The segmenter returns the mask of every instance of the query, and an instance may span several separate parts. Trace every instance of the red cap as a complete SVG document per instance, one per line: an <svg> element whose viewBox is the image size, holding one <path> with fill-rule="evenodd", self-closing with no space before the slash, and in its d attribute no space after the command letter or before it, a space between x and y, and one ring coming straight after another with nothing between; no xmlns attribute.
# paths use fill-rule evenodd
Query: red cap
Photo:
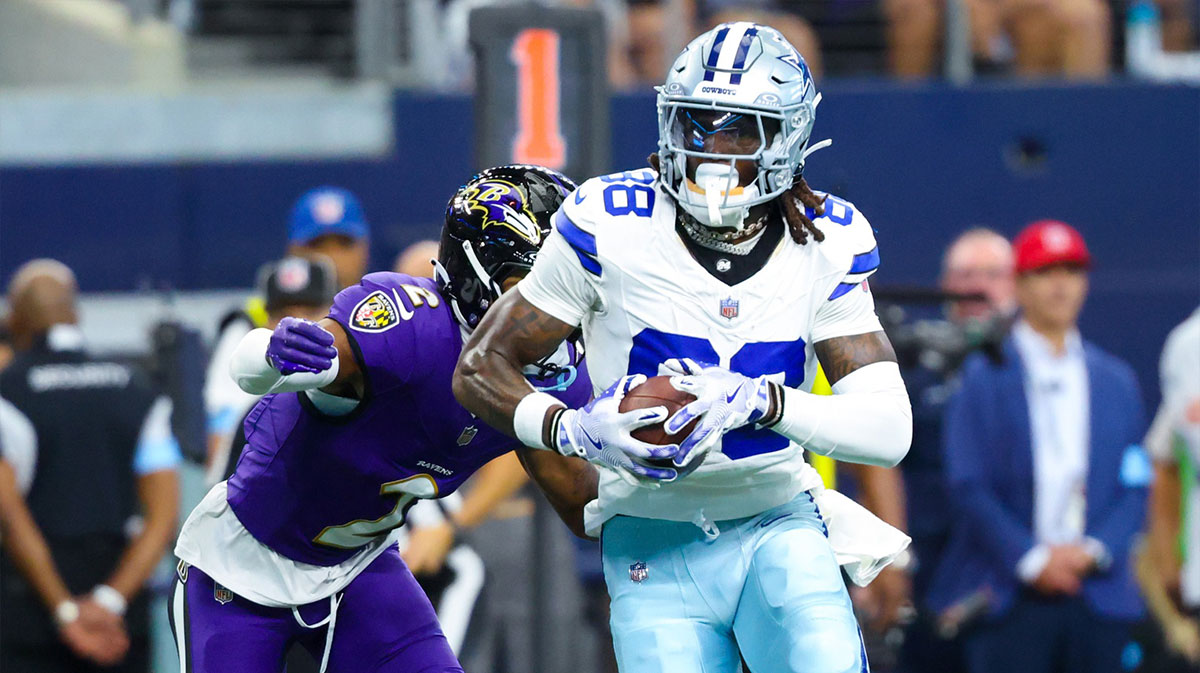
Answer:
<svg viewBox="0 0 1200 673"><path fill-rule="evenodd" d="M1083 238L1079 232L1063 222L1052 220L1041 220L1029 224L1016 238L1013 245L1015 258L1016 273L1022 273L1057 264L1071 264L1086 267L1091 266L1091 257Z"/></svg>

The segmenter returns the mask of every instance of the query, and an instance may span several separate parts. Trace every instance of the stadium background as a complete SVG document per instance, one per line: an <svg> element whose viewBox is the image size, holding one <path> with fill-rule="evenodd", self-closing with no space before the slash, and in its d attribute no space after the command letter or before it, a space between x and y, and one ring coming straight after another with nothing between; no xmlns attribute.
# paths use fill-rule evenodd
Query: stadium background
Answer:
<svg viewBox="0 0 1200 673"><path fill-rule="evenodd" d="M84 328L97 349L136 355L149 349L149 327L163 319L177 320L211 337L220 313L247 293L259 265L282 253L286 212L298 194L319 183L343 186L360 196L372 225L372 269L384 269L407 243L436 236L447 196L478 167L476 124L487 110L470 93L433 90L407 72L393 77L330 75L305 60L303 69L230 67L235 76L180 77L187 64L100 75L71 65L88 47L64 45L70 32L99 31L104 39L137 29L139 10L162 16L179 3L113 3L115 25L94 29L63 12L37 32L22 34L32 2L10 0L0 10L0 65L0 283L28 258L53 256L76 270L84 297ZM819 81L823 97L813 138L833 138L834 146L813 156L806 174L811 184L851 200L872 219L884 255L878 286L934 286L944 246L964 228L985 224L1009 236L1034 219L1058 218L1081 229L1096 259L1091 293L1081 326L1085 335L1134 365L1149 409L1158 402L1157 360L1165 335L1200 303L1200 88L1186 84L1152 84L1117 75L1101 82L978 80L962 86L943 81L901 82L856 72ZM597 129L607 170L641 168L658 139L653 92L614 93L607 105L608 129ZM564 100L564 114L581 105L605 105L590 98ZM328 71L346 67L335 57ZM515 105L499 96L494 106Z"/></svg>

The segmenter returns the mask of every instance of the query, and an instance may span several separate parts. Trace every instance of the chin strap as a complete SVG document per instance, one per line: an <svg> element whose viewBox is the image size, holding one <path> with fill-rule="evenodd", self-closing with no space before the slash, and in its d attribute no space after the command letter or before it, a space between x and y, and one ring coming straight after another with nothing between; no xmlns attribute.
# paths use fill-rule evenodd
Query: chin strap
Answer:
<svg viewBox="0 0 1200 673"><path fill-rule="evenodd" d="M472 245L470 241L464 240L462 246L468 261L474 271L481 282L493 292L494 296L499 296L502 292L500 286L489 275L475 253Z"/></svg>
<svg viewBox="0 0 1200 673"><path fill-rule="evenodd" d="M493 297L499 297L502 293L500 286L487 273L475 252L470 241L464 240L462 246L468 262L482 284L491 292ZM447 271L437 260L433 258L434 274L435 280L441 288L450 288L451 279ZM449 292L445 292L453 313L459 324L470 330L470 326L456 300L451 296Z"/></svg>
<svg viewBox="0 0 1200 673"><path fill-rule="evenodd" d="M448 303L455 318L464 331L464 344L470 331L466 318L462 313L457 301L448 291L450 286L451 280L449 274L441 263L434 258L432 261L434 269L434 278L439 287L443 289L443 294Z"/></svg>

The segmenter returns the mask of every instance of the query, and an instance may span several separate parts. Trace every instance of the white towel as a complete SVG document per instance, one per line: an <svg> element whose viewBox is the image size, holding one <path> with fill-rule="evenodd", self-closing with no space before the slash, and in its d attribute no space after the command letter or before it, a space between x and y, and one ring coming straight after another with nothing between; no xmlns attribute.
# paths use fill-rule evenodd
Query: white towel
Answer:
<svg viewBox="0 0 1200 673"><path fill-rule="evenodd" d="M899 530L883 521L864 507L833 489L815 488L811 492L827 527L829 542L837 560L854 583L860 586L866 586L911 543L911 538Z"/></svg>

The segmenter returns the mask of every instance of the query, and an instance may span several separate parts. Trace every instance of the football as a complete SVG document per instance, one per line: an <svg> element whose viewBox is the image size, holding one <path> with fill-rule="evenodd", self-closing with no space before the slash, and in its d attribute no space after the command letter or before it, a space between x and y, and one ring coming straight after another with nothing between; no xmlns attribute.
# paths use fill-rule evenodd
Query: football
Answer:
<svg viewBox="0 0 1200 673"><path fill-rule="evenodd" d="M680 391L672 386L668 376L657 376L648 379L640 385L629 391L622 400L619 406L620 412L660 406L666 407L669 415L696 399L692 394ZM666 445L676 443L685 438L694 428L699 419L695 419L678 433L671 435L666 434L661 423L638 429L632 433L633 438L654 445Z"/></svg>

